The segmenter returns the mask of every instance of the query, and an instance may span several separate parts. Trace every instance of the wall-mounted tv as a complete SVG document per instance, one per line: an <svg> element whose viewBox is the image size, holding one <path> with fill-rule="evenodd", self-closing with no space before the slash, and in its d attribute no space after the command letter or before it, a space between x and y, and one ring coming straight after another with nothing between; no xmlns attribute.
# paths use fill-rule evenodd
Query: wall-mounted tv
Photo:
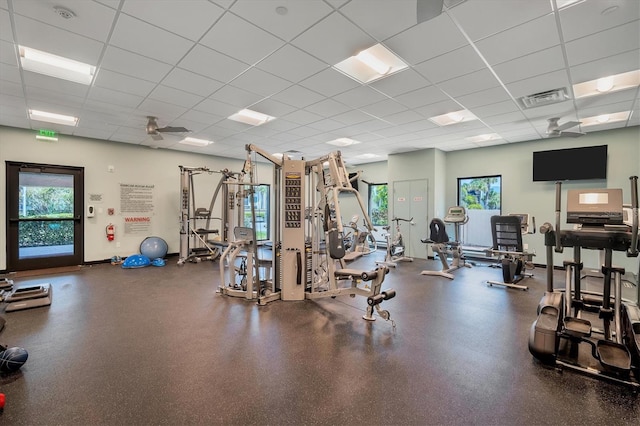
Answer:
<svg viewBox="0 0 640 426"><path fill-rule="evenodd" d="M553 150L533 152L533 181L551 181L574 180L607 179L607 145Z"/></svg>

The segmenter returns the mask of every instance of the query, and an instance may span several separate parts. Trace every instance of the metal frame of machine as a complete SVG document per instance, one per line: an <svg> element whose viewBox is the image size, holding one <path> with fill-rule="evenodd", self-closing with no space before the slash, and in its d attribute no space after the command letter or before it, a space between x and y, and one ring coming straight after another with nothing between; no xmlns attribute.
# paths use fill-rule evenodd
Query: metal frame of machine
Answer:
<svg viewBox="0 0 640 426"><path fill-rule="evenodd" d="M233 241L220 259L221 284L218 290L221 294L255 300L260 306L274 300L291 301L332 297L343 295L367 297L367 308L363 319L374 321L373 311L386 320L390 319L389 312L381 309L380 303L395 296L395 290L382 291L382 284L389 269L383 265L371 271L347 268L344 259L345 252L343 244L344 227L341 218L339 200L340 193L347 192L355 194L367 228L372 231L373 227L359 192L352 187L340 151L333 152L312 161L292 159L285 155L280 159L249 143L246 147L247 157L244 169L249 178L248 185L256 185L254 172L256 160L251 157L258 155L273 163L274 201L274 223L271 266L267 275L266 261L258 257L258 245L254 238ZM229 260L241 252L245 252L247 264L246 286L240 288L231 281L233 270Z"/></svg>

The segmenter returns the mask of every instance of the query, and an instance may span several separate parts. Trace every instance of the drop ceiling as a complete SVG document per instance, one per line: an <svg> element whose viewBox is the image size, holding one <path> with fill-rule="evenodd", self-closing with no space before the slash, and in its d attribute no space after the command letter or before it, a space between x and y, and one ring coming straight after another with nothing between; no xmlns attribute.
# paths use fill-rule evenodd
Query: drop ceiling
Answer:
<svg viewBox="0 0 640 426"><path fill-rule="evenodd" d="M325 142L347 137L361 143L340 148L347 162L354 164L385 160L389 154L432 148L449 151L546 138L547 118L560 117L559 123L630 110L627 120L571 129L588 133L640 125L639 87L574 100L572 84L640 69L640 2L636 0L586 0L562 9L560 0L447 0L439 16L417 24L416 0L95 0L0 0L0 125L36 130L46 128L67 135L234 158L246 158L245 144L251 143L270 153L297 151L311 159L336 149ZM89 86L27 71L20 66L17 46L26 46L96 66L94 81ZM408 68L366 85L335 70L334 65L379 42L408 64ZM191 137L215 141L204 148L177 144L186 135L164 133L159 141L146 134L147 115L158 117L159 126L188 127ZM525 109L518 98L560 88L567 88L566 101ZM29 108L79 117L77 127L58 125L29 120ZM277 118L256 127L227 119L242 109L251 109ZM466 108L478 119L440 127L428 118ZM496 133L500 139L472 142L465 138Z"/></svg>

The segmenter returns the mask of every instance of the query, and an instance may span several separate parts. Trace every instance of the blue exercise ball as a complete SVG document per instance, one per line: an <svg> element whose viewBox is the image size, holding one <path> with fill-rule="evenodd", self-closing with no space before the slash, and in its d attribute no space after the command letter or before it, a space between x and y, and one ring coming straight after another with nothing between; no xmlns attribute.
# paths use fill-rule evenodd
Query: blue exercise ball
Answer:
<svg viewBox="0 0 640 426"><path fill-rule="evenodd" d="M148 237L143 240L140 246L140 253L150 259L154 259L161 258L165 257L168 251L168 245L165 240L159 237L153 236L152 237Z"/></svg>

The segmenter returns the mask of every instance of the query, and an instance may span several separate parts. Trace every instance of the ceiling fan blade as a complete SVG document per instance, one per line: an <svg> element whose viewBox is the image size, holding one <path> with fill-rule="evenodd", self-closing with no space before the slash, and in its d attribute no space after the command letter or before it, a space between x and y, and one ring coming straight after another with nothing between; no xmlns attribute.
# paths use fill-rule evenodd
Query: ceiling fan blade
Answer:
<svg viewBox="0 0 640 426"><path fill-rule="evenodd" d="M151 135L153 140L159 141L165 139L158 133L156 133Z"/></svg>
<svg viewBox="0 0 640 426"><path fill-rule="evenodd" d="M576 126L580 124L581 124L581 122L569 121L558 126L555 130L560 131L562 131Z"/></svg>
<svg viewBox="0 0 640 426"><path fill-rule="evenodd" d="M566 137L579 137L584 135L587 133L577 132L568 132L562 131L564 132L560 132L560 135Z"/></svg>
<svg viewBox="0 0 640 426"><path fill-rule="evenodd" d="M442 13L444 0L417 0L417 22L418 24L439 16Z"/></svg>
<svg viewBox="0 0 640 426"><path fill-rule="evenodd" d="M165 127L156 129L157 132L180 132L178 133L190 132L190 130L189 130L184 127L174 127L169 126Z"/></svg>

